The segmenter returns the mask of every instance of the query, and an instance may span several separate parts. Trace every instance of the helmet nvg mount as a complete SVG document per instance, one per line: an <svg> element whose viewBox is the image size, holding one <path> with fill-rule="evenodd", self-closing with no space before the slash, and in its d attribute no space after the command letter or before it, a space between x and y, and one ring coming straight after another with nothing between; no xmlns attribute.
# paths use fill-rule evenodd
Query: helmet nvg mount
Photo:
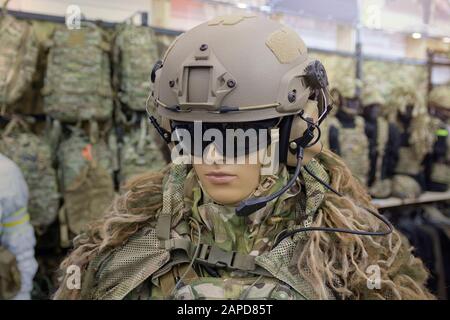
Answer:
<svg viewBox="0 0 450 320"><path fill-rule="evenodd" d="M296 172L288 184L273 196L277 197L293 184L300 171L304 148L309 147L314 137L313 130L318 129L320 135L319 125L329 112L331 100L328 91L328 81L325 69L318 60L309 60L305 44L295 31L275 21L252 15L229 16L219 17L196 27L179 36L168 49L163 59L155 64L151 77L154 87L151 97L157 112L162 119L173 121L222 123L227 122L251 122L283 117L280 123L280 161L285 162L289 153L297 157ZM271 196L263 201L259 198L246 200L237 209L237 215L246 215L264 206ZM159 124L154 116L150 114L150 120L166 142L170 143L170 126ZM295 126L294 121L300 117L306 124L302 136L291 136ZM306 105L314 101L317 116L315 120L304 113Z"/></svg>

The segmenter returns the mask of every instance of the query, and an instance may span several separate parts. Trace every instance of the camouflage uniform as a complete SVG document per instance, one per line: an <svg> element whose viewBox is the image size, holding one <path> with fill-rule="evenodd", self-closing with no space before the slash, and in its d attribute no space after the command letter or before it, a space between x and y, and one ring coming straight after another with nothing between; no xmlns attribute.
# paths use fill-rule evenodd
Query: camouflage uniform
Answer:
<svg viewBox="0 0 450 320"><path fill-rule="evenodd" d="M373 77L369 76L364 81L365 85L362 91L363 115L365 119L365 132L368 138L368 142L370 165L368 180L369 191L372 196L379 198L385 198L390 196L392 191L392 184L393 168L395 167L398 156L398 133L395 125L389 123L381 114L386 104L383 94L383 88L377 83Z"/></svg>
<svg viewBox="0 0 450 320"><path fill-rule="evenodd" d="M338 116L329 120L329 127L337 129L338 134L337 138L338 142L338 148L333 147L337 144L330 142L330 148L341 156L356 178L358 178L362 184L367 185L367 178L369 171L368 140L365 134L365 123L363 118L359 116L354 116L354 126L352 127L344 126L342 122L339 119L339 113Z"/></svg>
<svg viewBox="0 0 450 320"><path fill-rule="evenodd" d="M305 235L298 234L291 239L285 239L275 249L270 250L275 237L281 230L309 226L312 222L314 214L321 204L325 194L325 188L308 175L303 175L290 190L263 208L246 217L237 217L234 208L215 204L201 188L193 171L184 174L186 167L182 165L172 165L171 173L165 179L163 199L164 206L159 216L172 212L171 238L191 240L197 244L197 222L201 229L200 243L213 246L222 250L255 257L255 263L261 269L259 274L237 270L216 269L216 277L212 277L204 267L194 264L194 269L190 270L182 285L170 295L175 282L173 277L183 273L190 259L179 259L174 251L158 248L155 226L151 226L133 235L125 245L97 256L89 265L82 288L82 297L93 299L157 299L162 298L191 299L237 299L241 297L260 299L264 298L287 299L314 299L313 289L296 273L291 271L296 267L293 250ZM282 167L278 175L264 176L253 196L266 195L280 189L289 177L286 167ZM324 180L329 181L328 174L318 161L313 160L306 166ZM151 243L151 248L144 250L139 246ZM184 197L184 206L177 200ZM195 220L188 223L188 216Z"/></svg>

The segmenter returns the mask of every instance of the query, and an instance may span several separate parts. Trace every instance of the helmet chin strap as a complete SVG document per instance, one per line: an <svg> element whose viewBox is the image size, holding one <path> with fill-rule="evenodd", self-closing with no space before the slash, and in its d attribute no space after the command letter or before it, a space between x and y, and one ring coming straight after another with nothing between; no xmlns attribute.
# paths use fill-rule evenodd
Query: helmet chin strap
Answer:
<svg viewBox="0 0 450 320"><path fill-rule="evenodd" d="M267 203L277 198L289 189L295 182L297 178L300 173L300 170L302 166L303 154L303 148L299 146L297 154L297 163L296 167L295 172L292 176L288 182L283 188L269 196L263 197L253 198L242 201L240 203L235 209L236 215L241 216L247 216L261 208L265 207Z"/></svg>

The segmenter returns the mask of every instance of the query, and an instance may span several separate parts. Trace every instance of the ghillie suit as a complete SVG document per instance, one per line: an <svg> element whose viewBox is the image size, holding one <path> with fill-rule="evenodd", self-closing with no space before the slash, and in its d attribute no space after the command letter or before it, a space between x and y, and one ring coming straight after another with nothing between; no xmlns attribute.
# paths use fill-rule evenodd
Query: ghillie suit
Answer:
<svg viewBox="0 0 450 320"><path fill-rule="evenodd" d="M229 225L211 216L214 221L201 219L203 210L214 213L220 207L208 205L208 200L202 205L185 198L184 203L172 198L183 194L186 172L182 165L170 165L162 172L142 175L129 183L127 191L113 203L106 216L75 240L75 248L60 266L64 276L67 266L76 265L81 268L82 280L81 290L71 290L66 287L67 275L63 277L60 288L55 295L55 299L94 299L151 298L166 297L173 289L164 278L164 271L174 270L178 272L186 270L187 264L186 260L178 260L180 269L175 268L176 254L158 246L155 227L158 216L172 211L172 235L180 239L191 238L195 243L199 225L204 232L206 243L213 237L219 247L234 250L244 255L257 249L256 263L263 268L262 289L277 287L278 297L301 299L430 299L434 297L423 287L428 275L421 261L411 254L412 249L405 237L395 231L385 237L369 237L347 234L316 232L298 234L291 239L285 239L275 249L270 249L274 234L281 229L295 225L308 226L344 227L356 230L381 230L380 222L361 207L373 208L369 197L339 157L328 151L324 151L306 166L326 180L330 181L331 186L346 196L340 197L330 192L302 171L301 190L293 190L288 197L268 206L275 210L269 219L264 220L267 213L264 208L250 216L247 224L234 225L232 215ZM184 298L199 298L204 291L197 276L188 270L186 282L193 285L183 287L171 297ZM380 289L368 289L369 271L370 266L379 266L381 284ZM231 296L225 290L223 298L240 296L247 287L241 284L238 292ZM255 241L243 241L241 232L250 235ZM263 221L260 228L252 229L261 217ZM150 292L144 283L149 283L157 289ZM246 294L259 295L258 290L249 290ZM193 289L190 295L182 290L187 287ZM154 280L153 276L158 273L161 278ZM216 290L207 291L211 297ZM245 243L253 243L252 247L246 247ZM221 287L217 282L209 283Z"/></svg>

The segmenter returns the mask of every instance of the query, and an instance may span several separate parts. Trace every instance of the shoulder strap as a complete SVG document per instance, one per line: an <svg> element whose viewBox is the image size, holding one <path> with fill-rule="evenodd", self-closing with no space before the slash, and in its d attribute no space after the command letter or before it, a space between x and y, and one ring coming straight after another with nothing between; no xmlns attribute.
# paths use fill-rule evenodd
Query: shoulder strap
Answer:
<svg viewBox="0 0 450 320"><path fill-rule="evenodd" d="M210 245L201 243L197 255L195 256L197 246L187 239L169 239L171 240L162 241L160 248L167 250L170 252L184 253L189 259L189 260L194 259L196 263L204 266L213 267L225 268L229 270L236 270L245 271L252 274L261 275L269 277L273 277L271 273L255 264L255 256L244 254L234 251L226 251L215 245Z"/></svg>

